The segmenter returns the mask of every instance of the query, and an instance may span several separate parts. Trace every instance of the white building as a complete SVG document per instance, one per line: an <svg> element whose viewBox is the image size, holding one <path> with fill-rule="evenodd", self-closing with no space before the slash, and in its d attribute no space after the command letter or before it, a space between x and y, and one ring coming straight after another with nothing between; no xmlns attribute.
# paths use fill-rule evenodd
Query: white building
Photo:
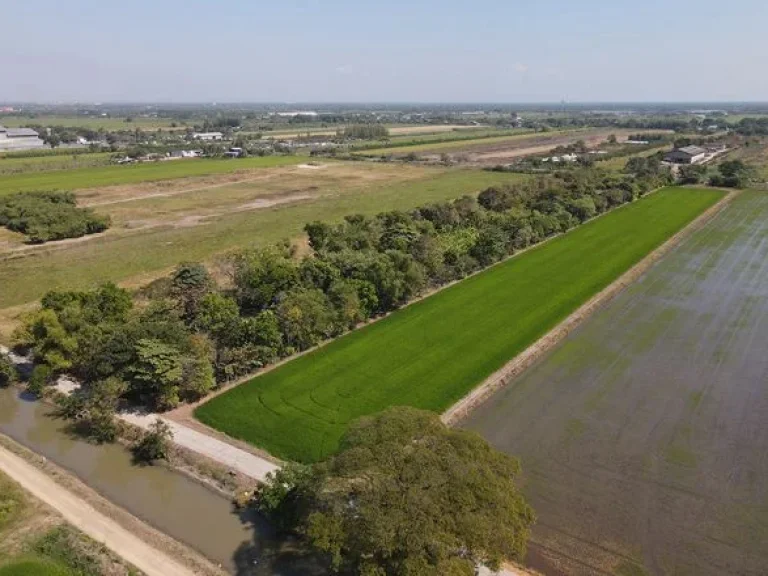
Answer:
<svg viewBox="0 0 768 576"><path fill-rule="evenodd" d="M290 112L280 112L276 113L277 116L282 117L290 117L303 116L314 117L319 115L316 111L292 111Z"/></svg>
<svg viewBox="0 0 768 576"><path fill-rule="evenodd" d="M44 147L45 145L44 141L40 139L37 132L28 128L22 128L10 129L0 126L0 151L5 151L26 150Z"/></svg>
<svg viewBox="0 0 768 576"><path fill-rule="evenodd" d="M204 141L219 141L223 139L223 133L219 132L205 132L203 133L194 133L193 136L194 139Z"/></svg>

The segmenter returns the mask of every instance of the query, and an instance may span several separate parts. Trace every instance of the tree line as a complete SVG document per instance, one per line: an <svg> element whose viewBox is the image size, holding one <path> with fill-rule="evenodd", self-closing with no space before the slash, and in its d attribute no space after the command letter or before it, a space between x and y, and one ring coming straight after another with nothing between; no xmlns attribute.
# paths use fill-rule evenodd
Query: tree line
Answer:
<svg viewBox="0 0 768 576"><path fill-rule="evenodd" d="M70 192L49 192L39 191L12 194L0 199L0 226L25 235L30 243L43 243L49 241L79 237L104 231L110 227L110 216L97 214L91 209L78 207L75 196Z"/></svg>
<svg viewBox="0 0 768 576"><path fill-rule="evenodd" d="M466 196L453 201L429 204L407 212L391 210L372 217L352 214L339 223L311 222L305 226L314 253L298 260L288 242L240 251L227 258L228 282L225 288L199 263L182 263L172 275L153 282L134 296L110 283L89 291L53 291L43 297L40 309L28 316L13 337L15 345L32 350L36 363L30 385L39 392L60 373L70 372L87 384L96 420L112 411L123 398L161 411L204 396L219 382L235 379L348 331L364 321L402 306L426 291L464 277L529 246L563 232L611 208L627 203L665 182L662 175L613 175L585 169L506 187L485 189L478 197Z"/></svg>

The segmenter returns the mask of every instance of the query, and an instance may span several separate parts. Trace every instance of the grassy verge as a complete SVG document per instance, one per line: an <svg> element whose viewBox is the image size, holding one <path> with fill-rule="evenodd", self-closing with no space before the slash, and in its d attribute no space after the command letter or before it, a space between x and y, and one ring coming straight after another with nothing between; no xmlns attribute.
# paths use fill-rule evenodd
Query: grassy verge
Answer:
<svg viewBox="0 0 768 576"><path fill-rule="evenodd" d="M36 190L72 190L122 184L129 184L235 172L240 170L281 166L299 163L307 159L296 156L268 156L236 160L228 159L191 159L129 165L114 165L18 174L0 175L0 195L21 191Z"/></svg>
<svg viewBox="0 0 768 576"><path fill-rule="evenodd" d="M337 449L339 439L351 420L393 405L407 405L442 412L576 309L723 196L721 191L668 188L584 225L571 232L460 283L254 379L198 408L195 415L203 422L230 435L262 447L278 457L306 462L325 458Z"/></svg>
<svg viewBox="0 0 768 576"><path fill-rule="evenodd" d="M313 220L333 221L355 213L372 215L385 210L409 209L429 202L456 198L464 194L477 193L488 186L519 181L520 175L468 170L438 170L426 172L423 178L391 185L383 184L363 190L347 189L314 200L262 210L235 213L212 219L201 226L157 228L130 235L107 235L82 243L21 258L11 258L0 261L0 309L32 301L51 289L83 289L105 280L120 281L163 271L185 260L208 260L216 255L241 246L271 242L302 234L304 225Z"/></svg>
<svg viewBox="0 0 768 576"><path fill-rule="evenodd" d="M91 540L63 521L40 503L24 493L16 483L0 472L0 576L100 576L105 573L104 568L108 566L111 574L129 576L138 572L117 562L101 545Z"/></svg>

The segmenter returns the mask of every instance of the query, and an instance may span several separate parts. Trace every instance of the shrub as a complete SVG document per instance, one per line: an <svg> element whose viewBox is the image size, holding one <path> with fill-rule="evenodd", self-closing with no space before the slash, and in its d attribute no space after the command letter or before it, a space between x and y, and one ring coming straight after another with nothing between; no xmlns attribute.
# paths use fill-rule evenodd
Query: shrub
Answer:
<svg viewBox="0 0 768 576"><path fill-rule="evenodd" d="M0 387L4 387L9 385L15 381L16 377L16 369L6 357L0 354Z"/></svg>
<svg viewBox="0 0 768 576"><path fill-rule="evenodd" d="M151 426L150 429L133 448L134 457L140 462L151 463L157 460L167 459L170 452L171 441L173 436L170 426L158 418Z"/></svg>
<svg viewBox="0 0 768 576"><path fill-rule="evenodd" d="M110 226L109 216L97 215L91 209L77 207L76 200L71 192L29 192L10 195L0 201L0 225L12 230L26 235L30 243L43 243L48 241L79 237L104 231Z"/></svg>

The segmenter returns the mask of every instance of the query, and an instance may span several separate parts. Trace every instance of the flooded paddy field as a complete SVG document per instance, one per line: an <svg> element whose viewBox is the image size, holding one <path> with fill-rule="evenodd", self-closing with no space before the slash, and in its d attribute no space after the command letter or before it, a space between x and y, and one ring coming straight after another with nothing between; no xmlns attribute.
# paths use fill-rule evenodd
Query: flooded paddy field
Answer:
<svg viewBox="0 0 768 576"><path fill-rule="evenodd" d="M462 425L482 434L497 447L521 458L524 474L524 490L538 515L529 561L546 574L650 574L699 575L768 573L768 193L743 192L727 209L695 233L634 284L575 331L540 362L474 412Z"/></svg>

